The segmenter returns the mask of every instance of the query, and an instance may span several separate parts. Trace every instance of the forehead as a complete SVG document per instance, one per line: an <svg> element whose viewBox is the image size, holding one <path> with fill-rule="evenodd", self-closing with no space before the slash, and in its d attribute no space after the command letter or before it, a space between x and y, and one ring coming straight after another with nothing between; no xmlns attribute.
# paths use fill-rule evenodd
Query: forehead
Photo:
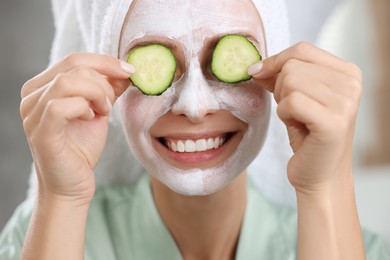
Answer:
<svg viewBox="0 0 390 260"><path fill-rule="evenodd" d="M257 38L261 38L262 27L261 20L256 8L250 0L189 0L139 0L134 2L129 11L124 27L124 33L127 39L134 39L149 35L161 35L178 39L192 33L201 31L210 35L221 34L234 31L248 33Z"/></svg>

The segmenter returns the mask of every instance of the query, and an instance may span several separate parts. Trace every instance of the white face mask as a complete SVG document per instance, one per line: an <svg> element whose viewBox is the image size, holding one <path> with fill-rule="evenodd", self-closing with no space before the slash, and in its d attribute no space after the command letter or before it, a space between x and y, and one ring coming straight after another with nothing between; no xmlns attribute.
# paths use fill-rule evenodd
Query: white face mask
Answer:
<svg viewBox="0 0 390 260"><path fill-rule="evenodd" d="M263 57L265 57L265 44L262 26L257 10L249 0L234 1L226 0L212 1L208 0L190 1L158 1L142 0L135 3L130 10L128 17L124 25L120 47L120 59L125 60L131 46L140 41L144 43L167 42L173 44L182 57L178 59L178 67L182 67L182 76L166 91L160 96L146 96L134 87L130 87L120 99L119 104L126 136L134 154L151 175L176 192L186 195L205 195L213 193L226 186L248 166L257 155L263 144L267 131L270 112L270 95L262 88L251 81L232 85L219 82L208 74L207 70L212 49L205 47L209 42L231 33L245 34L257 45ZM226 143L211 153L213 157L219 150L224 160L208 160L208 152L203 156L195 156L195 161L205 161L205 163L197 163L191 160L191 156L172 152L158 140L164 137L167 144L183 142L187 139L196 140L213 138L214 143L217 136L230 138ZM230 131L234 132L233 137L224 135Z"/></svg>

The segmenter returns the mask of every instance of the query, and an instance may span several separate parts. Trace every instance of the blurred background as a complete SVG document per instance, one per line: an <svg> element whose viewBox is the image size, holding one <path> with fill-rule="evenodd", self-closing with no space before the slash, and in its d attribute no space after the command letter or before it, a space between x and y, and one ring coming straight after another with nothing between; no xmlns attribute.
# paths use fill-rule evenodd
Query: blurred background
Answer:
<svg viewBox="0 0 390 260"><path fill-rule="evenodd" d="M359 213L363 225L384 237L390 248L390 227L387 222L390 217L390 206L387 201L390 196L390 130L389 87L385 85L390 79L389 54L390 38L388 29L390 4L389 0L287 0L291 24L291 37L293 43L304 40L318 45L346 59L357 63L362 69L365 75L364 86L364 95L357 125L357 131L354 152L357 196ZM15 208L26 196L31 162L31 158L27 142L25 138L19 113L20 89L24 82L46 68L48 62L51 42L54 32L51 10L50 0L23 1L19 0L0 1L0 151L0 231L4 226Z"/></svg>
<svg viewBox="0 0 390 260"><path fill-rule="evenodd" d="M27 183L31 162L31 158L27 142L23 131L22 122L19 115L20 90L25 81L37 74L47 66L51 42L54 31L52 23L50 0L36 0L32 1L16 0L0 1L0 123L0 228L1 230L15 208L26 196Z"/></svg>

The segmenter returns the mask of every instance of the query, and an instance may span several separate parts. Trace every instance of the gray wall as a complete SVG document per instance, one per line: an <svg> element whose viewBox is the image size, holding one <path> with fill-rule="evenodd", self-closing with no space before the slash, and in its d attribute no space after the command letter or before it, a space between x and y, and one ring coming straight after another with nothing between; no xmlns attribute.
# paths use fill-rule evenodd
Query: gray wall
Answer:
<svg viewBox="0 0 390 260"><path fill-rule="evenodd" d="M0 126L0 230L1 230L17 205L25 198L26 194L28 175L30 168L31 158L23 130L19 113L20 89L24 82L44 69L47 65L50 48L50 43L53 36L53 27L49 0L36 0L32 1L18 0L1 0L0 5L0 116L1 121ZM304 39L313 43L323 21L337 0L287 0L290 11L293 43Z"/></svg>
<svg viewBox="0 0 390 260"><path fill-rule="evenodd" d="M27 183L27 178L30 168L31 158L27 142L23 132L22 123L19 115L20 89L24 82L42 70L47 66L51 40L53 36L53 30L50 2L49 0L36 0L32 1L18 0L1 0L0 6L0 123L0 231L17 205L25 198Z"/></svg>

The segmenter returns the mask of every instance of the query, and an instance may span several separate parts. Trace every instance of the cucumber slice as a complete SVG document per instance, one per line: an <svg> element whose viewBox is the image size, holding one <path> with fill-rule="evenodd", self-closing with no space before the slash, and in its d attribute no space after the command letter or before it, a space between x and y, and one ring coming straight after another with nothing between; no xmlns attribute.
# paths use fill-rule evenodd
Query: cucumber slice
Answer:
<svg viewBox="0 0 390 260"><path fill-rule="evenodd" d="M176 70L176 58L170 49L163 45L159 44L152 44L150 45L137 47L128 54L127 62L131 64L135 67L136 71L130 78L131 82L142 92L146 95L160 95L168 88L172 85Z"/></svg>
<svg viewBox="0 0 390 260"><path fill-rule="evenodd" d="M248 73L248 68L252 65L261 60L262 58L259 52L252 42L248 40L245 36L234 34L230 34L222 37L218 42L213 53L211 65L211 70L214 76L220 81L228 83L236 83L249 80L252 78Z"/></svg>

